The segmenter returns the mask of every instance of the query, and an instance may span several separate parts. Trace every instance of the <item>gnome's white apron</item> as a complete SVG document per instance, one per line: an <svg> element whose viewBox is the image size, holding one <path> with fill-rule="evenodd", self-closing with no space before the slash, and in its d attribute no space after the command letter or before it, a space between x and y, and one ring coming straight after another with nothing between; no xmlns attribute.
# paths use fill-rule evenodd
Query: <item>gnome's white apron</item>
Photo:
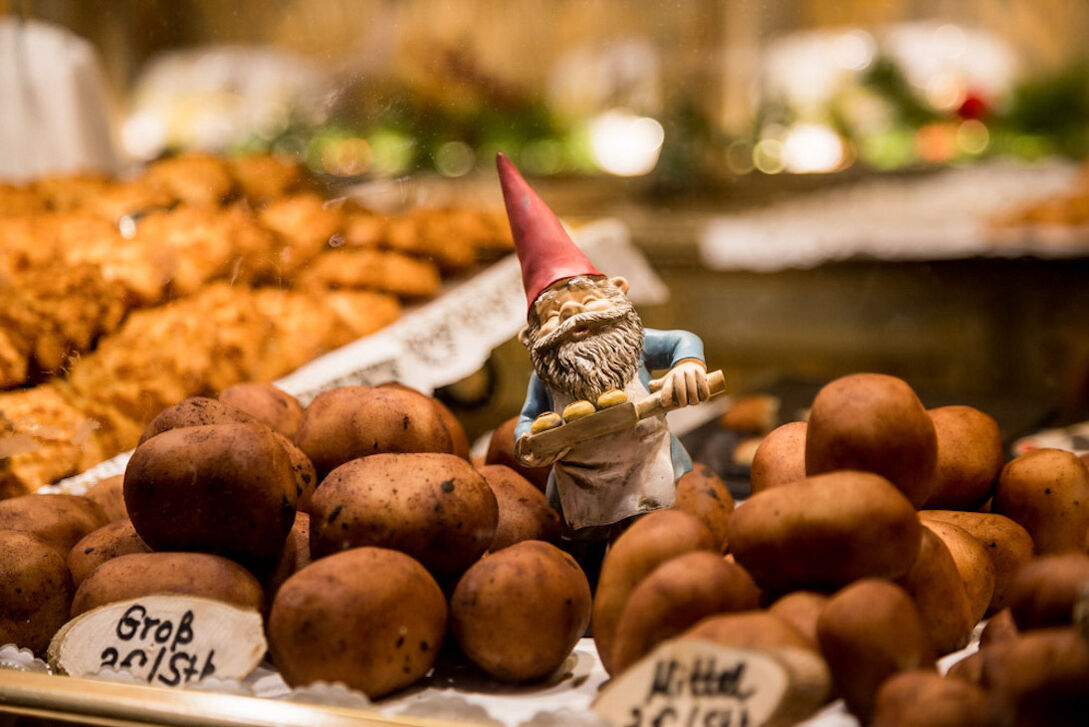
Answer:
<svg viewBox="0 0 1089 727"><path fill-rule="evenodd" d="M675 499L674 471L671 454L671 440L664 413L640 420L633 429L591 439L574 446L562 460L555 463L553 471L564 518L569 528L575 529L611 524L635 515L672 506ZM650 395L636 374L625 388L629 401L638 401ZM560 411L574 400L569 394L551 390L556 411Z"/></svg>

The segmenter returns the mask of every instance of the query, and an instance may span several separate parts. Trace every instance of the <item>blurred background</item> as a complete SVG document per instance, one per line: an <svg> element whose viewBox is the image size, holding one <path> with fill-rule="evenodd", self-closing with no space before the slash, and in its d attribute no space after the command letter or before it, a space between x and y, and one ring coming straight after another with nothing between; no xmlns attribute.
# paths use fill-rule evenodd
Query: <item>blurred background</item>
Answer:
<svg viewBox="0 0 1089 727"><path fill-rule="evenodd" d="M734 393L771 392L781 399L786 419L826 380L852 371L878 371L906 377L929 406L965 402L996 416L1007 438L1089 418L1088 188L1080 166L1089 148L1089 3L1077 0L691 0L668 3L632 0L239 0L228 3L205 0L1 0L0 176L10 179L95 168L123 175L152 160L186 151L267 151L300 159L329 189L393 181L421 198L499 204L492 162L498 149L511 155L554 209L571 221L618 217L671 290L669 302L642 310L648 326L688 328L704 337L711 365L725 369ZM497 349L486 371L444 392L477 433L518 410L528 369L520 344L510 342Z"/></svg>

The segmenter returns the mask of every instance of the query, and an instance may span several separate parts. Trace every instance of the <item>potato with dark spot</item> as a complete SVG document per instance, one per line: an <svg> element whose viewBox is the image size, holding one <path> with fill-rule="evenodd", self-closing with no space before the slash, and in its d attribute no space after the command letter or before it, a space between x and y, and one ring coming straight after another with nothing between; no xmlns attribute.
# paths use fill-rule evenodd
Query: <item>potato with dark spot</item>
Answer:
<svg viewBox="0 0 1089 727"><path fill-rule="evenodd" d="M313 464L303 451L290 440L278 432L273 431L273 435L288 456L290 461L295 482L296 500L296 508L304 512L308 512L312 495L318 484L318 480L316 470Z"/></svg>
<svg viewBox="0 0 1089 727"><path fill-rule="evenodd" d="M973 624L979 622L987 612L994 594L995 582L995 569L994 562L981 542L964 529L950 523L936 520L923 520L923 526L941 539L952 557L965 589L969 601Z"/></svg>
<svg viewBox="0 0 1089 727"><path fill-rule="evenodd" d="M64 561L51 545L29 533L10 530L0 530L0 645L11 643L41 655L58 629L68 620L74 589Z"/></svg>
<svg viewBox="0 0 1089 727"><path fill-rule="evenodd" d="M674 509L662 509L644 516L631 525L611 546L603 560L593 604L593 637L604 666L612 674L612 657L617 627L629 597L642 580L662 564L681 554L697 550L718 552L717 544L709 531L694 515Z"/></svg>
<svg viewBox="0 0 1089 727"><path fill-rule="evenodd" d="M208 553L155 552L122 555L102 563L84 579L76 591L71 610L73 618L86 611L107 604L154 594L176 594L196 596L222 601L244 608L261 610L264 598L260 584L250 572L234 561Z"/></svg>
<svg viewBox="0 0 1089 727"><path fill-rule="evenodd" d="M495 464L504 465L513 469L524 477L541 491L545 491L547 483L552 467L527 467L517 462L514 456L515 443L514 438L514 431L519 417L513 417L503 422L493 431L485 457L485 464L491 465Z"/></svg>
<svg viewBox="0 0 1089 727"><path fill-rule="evenodd" d="M827 384L818 392L811 407L806 434L805 461L807 476L813 476L836 470L860 470L880 474L891 482L918 508L928 499L933 483L931 477L937 456L937 440L933 422L911 387L901 379L883 374L861 373L842 377Z"/></svg>
<svg viewBox="0 0 1089 727"><path fill-rule="evenodd" d="M294 438L302 418L303 408L295 397L269 383L261 382L243 382L225 388L218 394L218 400L245 412L257 420L267 425L289 439Z"/></svg>
<svg viewBox="0 0 1089 727"><path fill-rule="evenodd" d="M84 497L64 494L30 494L0 501L0 529L25 532L40 538L55 549L63 561L73 546L83 537L106 524L109 520L103 509L97 504Z"/></svg>
<svg viewBox="0 0 1089 727"><path fill-rule="evenodd" d="M768 608L769 612L781 618L791 624L810 640L815 648L817 643L817 630L816 626L819 613L830 598L826 594L810 591L794 591L778 599Z"/></svg>
<svg viewBox="0 0 1089 727"><path fill-rule="evenodd" d="M102 507L109 522L128 518L127 510L125 509L123 491L123 475L116 475L99 481L87 489L83 496Z"/></svg>
<svg viewBox="0 0 1089 727"><path fill-rule="evenodd" d="M1055 449L1037 449L1020 456L1006 464L999 477L994 496L993 510L1008 517L1022 525L1031 534L1038 556L1073 550L1084 550L1089 529L1089 474L1076 455L1067 451Z"/></svg>
<svg viewBox="0 0 1089 727"><path fill-rule="evenodd" d="M453 443L443 419L431 398L401 385L376 387L344 387L321 393L306 409L296 437L297 444L311 458L320 478L350 460L382 453L452 453Z"/></svg>
<svg viewBox="0 0 1089 727"><path fill-rule="evenodd" d="M450 613L452 632L464 654L482 670L504 682L523 683L545 679L559 668L585 631L591 612L591 593L586 577L573 558L549 543L528 539L486 556L468 569L459 581L450 600Z"/></svg>
<svg viewBox="0 0 1089 727"><path fill-rule="evenodd" d="M837 692L845 699L848 709L865 723L869 721L878 689L885 680L899 672L924 668L931 669L934 665L934 653L918 613L909 595L900 587L882 579L863 579L848 586L834 595L818 617L817 632L820 649L831 671Z"/></svg>
<svg viewBox="0 0 1089 727"><path fill-rule="evenodd" d="M402 551L418 560L440 578L460 574L485 552L494 539L498 520L498 507L496 498L484 477L462 458L446 453L410 453L406 454L380 454L349 461L337 468L324 479L313 496L311 514L311 549L314 560L345 549L372 546Z"/></svg>
<svg viewBox="0 0 1089 727"><path fill-rule="evenodd" d="M1002 438L997 424L993 418L977 409L967 406L946 406L928 410L937 438L937 460L931 476L930 495L924 506L931 509L976 510L988 499L1005 460Z"/></svg>
<svg viewBox="0 0 1089 727"><path fill-rule="evenodd" d="M731 515L728 525L728 538L732 554L764 590L783 593L799 589L828 590L867 576L898 578L909 571L918 552L921 526L915 510L901 492L882 476L870 472L838 471L810 477L787 486L770 488L751 497Z"/></svg>
<svg viewBox="0 0 1089 727"><path fill-rule="evenodd" d="M735 507L734 500L727 486L715 472L702 463L695 463L693 469L678 479L674 508L694 515L706 526L718 544L720 551L725 551L727 546L726 529L728 520Z"/></svg>
<svg viewBox="0 0 1089 727"><path fill-rule="evenodd" d="M1041 557L1022 567L1013 578L1009 594L1009 608L1018 630L1022 632L1032 629L1071 625L1075 606L1081 591L1089 582L1089 555L1077 551Z"/></svg>
<svg viewBox="0 0 1089 727"><path fill-rule="evenodd" d="M923 510L918 514L924 523L933 520L950 523L962 528L982 543L994 566L995 582L989 610L994 611L1000 610L1008 604L1008 591L1015 573L1033 558L1034 548L1032 538L1026 530L1011 519L997 513L981 513L945 510Z"/></svg>
<svg viewBox="0 0 1089 727"><path fill-rule="evenodd" d="M159 434L173 429L229 423L257 423L256 418L230 404L206 397L195 396L187 398L161 411L145 428L140 440L141 444Z"/></svg>
<svg viewBox="0 0 1089 727"><path fill-rule="evenodd" d="M785 423L771 431L762 439L755 452L750 471L751 494L755 494L769 488L801 480L806 477L805 456L806 436L808 424L802 421Z"/></svg>
<svg viewBox="0 0 1089 727"><path fill-rule="evenodd" d="M740 566L726 561L716 553L705 551L692 551L666 561L640 582L627 601L617 626L611 663L615 673L619 674L652 650L660 642L678 635L705 617L719 613L753 610L759 607L760 592L750 575Z"/></svg>
<svg viewBox="0 0 1089 727"><path fill-rule="evenodd" d="M104 562L116 557L132 553L146 553L151 551L136 532L129 519L114 521L90 533L74 545L67 557L67 566L71 574L74 585L78 587L86 577Z"/></svg>
<svg viewBox="0 0 1089 727"><path fill-rule="evenodd" d="M295 517L296 483L292 463L271 429L261 424L230 423L173 429L159 434L138 446L127 465L124 482L126 505L136 531L153 550L197 551L223 555L264 573L278 560Z"/></svg>
<svg viewBox="0 0 1089 727"><path fill-rule="evenodd" d="M451 410L437 397L428 397L438 413L450 437L451 443L450 453L454 454L466 460L470 460L470 445L464 427ZM418 394L427 396L421 392L398 382L387 382L379 385L383 387L391 387L403 389Z"/></svg>
<svg viewBox="0 0 1089 727"><path fill-rule="evenodd" d="M559 539L561 530L559 514L549 505L546 497L526 479L510 468L502 465L486 465L477 469L487 482L497 500L498 520L495 536L488 550L494 552L523 540L540 540L554 543Z"/></svg>
<svg viewBox="0 0 1089 727"><path fill-rule="evenodd" d="M424 567L405 554L387 549L366 547L347 550L314 562L288 579L275 595L268 622L269 645L273 660L288 685L299 687L316 681L341 682L373 699L409 685L424 676L432 668L446 632L447 605L441 589Z"/></svg>
<svg viewBox="0 0 1089 727"><path fill-rule="evenodd" d="M876 695L872 727L997 727L999 722L986 693L981 688L964 680L945 678L931 670L913 670L898 673L883 683Z"/></svg>
<svg viewBox="0 0 1089 727"><path fill-rule="evenodd" d="M919 553L912 568L896 582L908 592L914 602L931 643L938 655L950 653L966 646L977 620L973 618L972 608L955 562L944 542L930 530L923 527Z"/></svg>

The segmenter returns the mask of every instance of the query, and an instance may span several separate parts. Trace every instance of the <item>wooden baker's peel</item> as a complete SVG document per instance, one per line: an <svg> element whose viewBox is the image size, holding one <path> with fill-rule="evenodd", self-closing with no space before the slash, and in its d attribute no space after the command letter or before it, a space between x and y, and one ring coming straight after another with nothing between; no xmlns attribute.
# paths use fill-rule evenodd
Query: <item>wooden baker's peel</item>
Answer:
<svg viewBox="0 0 1089 727"><path fill-rule="evenodd" d="M552 459L564 450L584 441L632 428L642 419L659 414L675 407L666 407L661 400L661 393L657 392L637 402L627 402L602 409L579 419L567 422L549 430L529 434L518 440L516 456L519 460ZM725 380L721 369L707 373L709 391L712 398L725 392Z"/></svg>

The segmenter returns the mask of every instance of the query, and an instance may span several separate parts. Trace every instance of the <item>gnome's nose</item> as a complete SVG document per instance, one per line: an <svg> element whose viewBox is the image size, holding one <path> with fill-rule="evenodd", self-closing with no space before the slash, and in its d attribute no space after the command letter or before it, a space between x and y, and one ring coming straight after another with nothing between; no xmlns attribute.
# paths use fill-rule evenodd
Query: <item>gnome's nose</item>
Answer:
<svg viewBox="0 0 1089 727"><path fill-rule="evenodd" d="M579 313L584 312L585 308L579 301L569 300L562 305L560 309L560 315L561 319L565 320Z"/></svg>

